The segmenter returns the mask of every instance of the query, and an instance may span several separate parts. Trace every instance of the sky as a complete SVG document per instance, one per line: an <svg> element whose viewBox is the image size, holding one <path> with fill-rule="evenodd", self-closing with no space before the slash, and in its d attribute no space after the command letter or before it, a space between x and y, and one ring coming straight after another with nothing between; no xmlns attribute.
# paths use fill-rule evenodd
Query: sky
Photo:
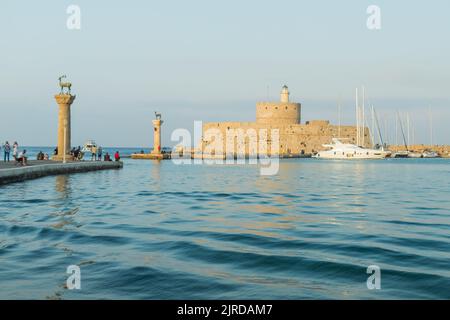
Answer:
<svg viewBox="0 0 450 320"><path fill-rule="evenodd" d="M105 146L152 146L154 110L161 112L164 120L162 132L164 145L171 146L170 133L177 128L192 130L194 121L254 121L256 101L277 100L283 84L289 85L292 100L302 103L302 120L327 119L337 124L337 105L340 100L342 124L355 124L354 99L355 87L366 86L367 104L374 104L389 142L395 143L395 116L397 109L404 119L408 112L415 143L430 143L429 109L433 116L434 143L450 144L450 22L448 18L450 4L449 0L419 1L396 0L294 1L235 0L219 1L131 1L43 0L39 1L1 0L0 8L0 140L18 141L23 146L54 146L57 139L57 107L54 96L59 90L57 77L66 73L76 99L72 107L72 145L81 145L90 138ZM367 7L376 4L381 10L381 30L367 29ZM80 30L67 29L68 5L78 5L81 11Z"/></svg>

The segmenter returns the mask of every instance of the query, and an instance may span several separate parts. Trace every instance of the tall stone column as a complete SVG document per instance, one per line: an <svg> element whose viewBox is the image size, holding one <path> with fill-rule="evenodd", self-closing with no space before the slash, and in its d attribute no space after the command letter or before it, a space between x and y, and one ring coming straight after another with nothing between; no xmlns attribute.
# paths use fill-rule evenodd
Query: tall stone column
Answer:
<svg viewBox="0 0 450 320"><path fill-rule="evenodd" d="M66 94L59 94L54 96L59 107L58 122L58 154L53 156L51 159L61 161L64 159L64 153L66 156L66 160L74 160L70 154L71 146L71 116L70 109L71 105L75 99L76 95Z"/></svg>
<svg viewBox="0 0 450 320"><path fill-rule="evenodd" d="M157 119L152 121L154 126L154 148L152 152L152 153L157 154L161 154L161 126L163 122L161 119Z"/></svg>

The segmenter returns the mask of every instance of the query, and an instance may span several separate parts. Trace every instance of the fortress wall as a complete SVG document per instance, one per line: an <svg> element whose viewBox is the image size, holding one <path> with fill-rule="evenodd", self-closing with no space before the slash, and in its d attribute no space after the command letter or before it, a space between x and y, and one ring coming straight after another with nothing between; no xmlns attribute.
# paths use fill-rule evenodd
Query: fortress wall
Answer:
<svg viewBox="0 0 450 320"><path fill-rule="evenodd" d="M254 129L259 136L259 129L269 129L267 142L269 151L271 146L270 135L271 129L279 129L280 139L279 143L280 149L280 154L285 155L317 152L324 149L323 144L329 144L333 137L338 137L339 130L338 126L331 125L326 121L312 121L307 124L292 124L288 125L266 124L255 122L225 122L203 123L203 133L212 128L218 130L222 134L223 140L223 150L225 150L227 131L234 129L242 129L246 134L248 129ZM340 138L345 142L356 143L356 126L341 126L340 131ZM237 138L234 139L234 149L232 152L237 153L240 147L244 149L246 154L250 153L248 136L245 140L245 146L238 145ZM369 129L365 128L365 147L371 147L371 141ZM200 146L201 150L205 151L205 147L209 145L212 141L207 140L203 141Z"/></svg>
<svg viewBox="0 0 450 320"><path fill-rule="evenodd" d="M270 151L272 141L271 136L272 130L277 129L279 132L279 153L282 155L294 155L313 153L324 149L323 144L331 144L333 136L341 138L343 142L356 143L356 126L336 126L330 125L329 121L323 120L313 120L309 121L304 124L300 124L301 116L301 103L289 103L289 91L287 86L283 86L281 93L280 102L259 102L256 106L256 122L215 122L203 124L203 136L199 148L204 153L215 152L211 147L217 145L214 142L214 131L218 132L223 140L220 152L236 153L241 149L246 154L251 153L249 144L250 140L248 136L240 141L234 137L234 150L226 150L227 138L231 133L236 136L240 131L244 136L249 129L255 132L259 139L260 129L268 130L266 142ZM365 128L365 147L371 147L370 134L368 128ZM211 136L204 135L208 132ZM215 129L211 133L210 129Z"/></svg>

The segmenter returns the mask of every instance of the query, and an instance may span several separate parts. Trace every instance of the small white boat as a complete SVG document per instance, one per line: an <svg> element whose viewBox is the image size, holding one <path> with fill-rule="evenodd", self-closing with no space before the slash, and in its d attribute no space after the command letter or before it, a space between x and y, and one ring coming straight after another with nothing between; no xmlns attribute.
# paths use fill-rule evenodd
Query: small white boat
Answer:
<svg viewBox="0 0 450 320"><path fill-rule="evenodd" d="M397 152L396 152L392 154L392 158L408 158L409 156L409 151L399 151Z"/></svg>
<svg viewBox="0 0 450 320"><path fill-rule="evenodd" d="M92 151L95 147L96 150L98 147L98 146L94 140L88 140L84 145L81 151L84 153L92 153Z"/></svg>
<svg viewBox="0 0 450 320"><path fill-rule="evenodd" d="M440 157L438 153L433 151L425 151L425 153L424 151L422 155L423 157L424 158L438 158Z"/></svg>
<svg viewBox="0 0 450 320"><path fill-rule="evenodd" d="M414 152L409 152L408 154L408 158L422 158L423 156L423 154L422 153Z"/></svg>
<svg viewBox="0 0 450 320"><path fill-rule="evenodd" d="M332 144L327 144L322 145L330 150L321 151L312 157L319 159L341 159L339 160L348 159L385 159L390 153L381 149L373 149L365 148L352 144L347 143L343 143L337 138L332 138Z"/></svg>

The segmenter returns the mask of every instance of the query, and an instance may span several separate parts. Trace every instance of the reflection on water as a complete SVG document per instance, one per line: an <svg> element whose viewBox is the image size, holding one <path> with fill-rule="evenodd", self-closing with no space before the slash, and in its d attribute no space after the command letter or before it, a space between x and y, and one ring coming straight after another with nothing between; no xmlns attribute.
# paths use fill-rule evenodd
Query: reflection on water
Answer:
<svg viewBox="0 0 450 320"><path fill-rule="evenodd" d="M0 200L8 210L0 218L0 298L86 298L189 299L208 298L235 299L250 298L272 299L311 298L450 298L450 249L450 209L448 160L331 161L301 160L281 160L279 174L275 176L260 176L258 166L233 165L223 166L175 165L170 161L140 161L126 160L124 169L43 178L18 184L1 187ZM82 272L82 291L69 291L64 288L67 265L80 265ZM380 265L382 272L382 290L377 293L366 289L366 267L373 264Z"/></svg>
<svg viewBox="0 0 450 320"><path fill-rule="evenodd" d="M79 211L79 207L72 201L71 196L72 191L71 184L71 179L72 179L70 175L59 175L55 177L55 189L57 193L58 197L53 206L56 211L51 215L55 218L50 226L51 227L57 229L61 229L71 227L76 227L77 223L74 217Z"/></svg>
<svg viewBox="0 0 450 320"><path fill-rule="evenodd" d="M159 160L151 160L150 173L151 171L151 180L155 187L158 191L160 190L161 170L161 166L163 165L163 161Z"/></svg>
<svg viewBox="0 0 450 320"><path fill-rule="evenodd" d="M55 177L55 188L57 192L61 194L61 198L65 199L69 197L70 193L70 187L68 184L68 182L70 178L68 175L59 175Z"/></svg>

